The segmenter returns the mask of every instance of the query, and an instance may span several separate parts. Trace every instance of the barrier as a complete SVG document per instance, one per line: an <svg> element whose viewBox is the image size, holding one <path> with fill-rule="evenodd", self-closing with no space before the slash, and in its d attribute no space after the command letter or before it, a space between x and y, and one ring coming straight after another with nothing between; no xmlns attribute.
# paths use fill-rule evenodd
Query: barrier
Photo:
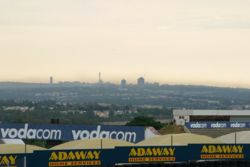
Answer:
<svg viewBox="0 0 250 167"><path fill-rule="evenodd" d="M113 165L113 161L111 156L114 153L113 150L107 149L91 149L93 150L87 149L83 149L85 150L61 150L41 151L35 151L31 160L30 165L29 167L59 167L84 166L104 166Z"/></svg>
<svg viewBox="0 0 250 167"><path fill-rule="evenodd" d="M187 161L188 159L186 155L188 154L187 151L187 147L179 146L143 146L141 147L116 147L115 150L116 153L119 153L119 157L117 154L115 158L116 160L117 161L113 163L131 163L129 164L138 163L155 163L174 162L178 162Z"/></svg>
<svg viewBox="0 0 250 167"><path fill-rule="evenodd" d="M185 123L185 126L189 129L204 129L209 128L213 129L214 127L214 129L219 128L250 128L250 123L248 122L187 122L189 123Z"/></svg>
<svg viewBox="0 0 250 167"><path fill-rule="evenodd" d="M0 167L25 167L25 164L29 165L31 165L27 163L26 158L27 158L32 154L0 154Z"/></svg>
<svg viewBox="0 0 250 167"><path fill-rule="evenodd" d="M246 161L250 162L250 144L191 144L187 146L146 146L124 147L117 147L113 149L92 149L70 150L57 150L35 151L31 154L6 154L0 155L0 167L24 167L24 156L28 157L27 158L27 167L67 167L76 166L80 167L93 166L110 166L128 164L152 164L175 163L185 163L207 161Z"/></svg>
<svg viewBox="0 0 250 167"><path fill-rule="evenodd" d="M64 140L64 141L84 139L99 138L106 138L119 140L131 142L136 143L145 139L145 131L144 127L119 126L97 125L90 126L82 125L37 125L31 124L25 123L27 124L0 124L0 138L5 139L27 139L50 140Z"/></svg>
<svg viewBox="0 0 250 167"><path fill-rule="evenodd" d="M189 160L250 160L250 145L246 144L201 144L192 144L188 146L189 154Z"/></svg>

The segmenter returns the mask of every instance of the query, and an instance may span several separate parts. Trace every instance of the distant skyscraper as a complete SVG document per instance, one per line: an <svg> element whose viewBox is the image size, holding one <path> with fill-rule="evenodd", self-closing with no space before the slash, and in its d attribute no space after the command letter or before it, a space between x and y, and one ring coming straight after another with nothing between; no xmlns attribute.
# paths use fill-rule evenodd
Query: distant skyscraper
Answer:
<svg viewBox="0 0 250 167"><path fill-rule="evenodd" d="M51 76L49 80L50 80L50 84L53 84L53 77Z"/></svg>
<svg viewBox="0 0 250 167"><path fill-rule="evenodd" d="M127 87L126 86L127 83L125 79L122 79L120 84L121 88Z"/></svg>
<svg viewBox="0 0 250 167"><path fill-rule="evenodd" d="M99 84L103 83L102 79L101 78L101 73L99 71L99 77L98 82Z"/></svg>
<svg viewBox="0 0 250 167"><path fill-rule="evenodd" d="M145 79L142 77L141 77L137 79L137 85L139 86L143 86L145 83Z"/></svg>

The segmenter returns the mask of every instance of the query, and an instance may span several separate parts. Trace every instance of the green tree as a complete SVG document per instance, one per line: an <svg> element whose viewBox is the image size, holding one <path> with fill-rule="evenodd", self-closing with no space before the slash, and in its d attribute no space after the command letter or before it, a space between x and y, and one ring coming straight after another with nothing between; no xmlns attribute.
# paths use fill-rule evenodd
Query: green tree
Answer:
<svg viewBox="0 0 250 167"><path fill-rule="evenodd" d="M155 121L154 118L151 117L139 116L137 117L136 117L125 125L130 126L151 126L158 130L162 128L163 126L163 124L158 121Z"/></svg>

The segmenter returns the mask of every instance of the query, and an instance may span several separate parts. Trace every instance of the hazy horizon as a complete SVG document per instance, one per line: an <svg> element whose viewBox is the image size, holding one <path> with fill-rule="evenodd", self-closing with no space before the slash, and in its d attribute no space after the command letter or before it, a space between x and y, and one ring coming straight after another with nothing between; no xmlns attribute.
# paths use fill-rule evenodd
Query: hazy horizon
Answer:
<svg viewBox="0 0 250 167"><path fill-rule="evenodd" d="M250 89L250 87L246 86L240 86L222 83L213 84L207 82L201 83L195 82L197 83L181 82L175 82L171 81L167 82L160 82L156 80L149 79L144 77L146 85L147 84L152 84L157 83L161 85L181 85L186 86L184 85L191 86L206 86L210 87L227 88L239 88ZM0 80L0 83L15 83L34 84L51 84L50 81L50 77L46 79L34 79L33 77L33 80ZM71 80L59 80L53 77L53 84L57 84L65 82L77 82L89 84L93 84L98 83L98 79L94 80L79 80L75 79ZM127 84L137 84L137 79L139 78L136 78L132 80L127 80L126 78L122 78L119 80L120 79L114 80L102 80L104 84L106 83L117 84L115 85L120 85L122 79L125 79L127 82Z"/></svg>
<svg viewBox="0 0 250 167"><path fill-rule="evenodd" d="M1 70L0 81L35 82L48 82L51 75L57 81L67 81L96 82L98 78L98 72L102 73L102 80L118 83L124 78L130 83L135 83L138 77L145 76L146 82L156 82L170 84L186 84L250 88L250 0L237 1L233 0L208 1L200 0L179 1L161 0L156 1L150 0L71 0L25 0L21 1L15 0L0 0L0 64Z"/></svg>

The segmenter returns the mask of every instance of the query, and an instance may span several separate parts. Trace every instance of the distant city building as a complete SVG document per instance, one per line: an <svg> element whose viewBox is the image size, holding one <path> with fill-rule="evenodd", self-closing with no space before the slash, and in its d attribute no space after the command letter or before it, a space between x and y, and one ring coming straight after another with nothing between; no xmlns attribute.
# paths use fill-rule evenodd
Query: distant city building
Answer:
<svg viewBox="0 0 250 167"><path fill-rule="evenodd" d="M120 85L122 88L126 87L127 83L128 82L124 79L122 79Z"/></svg>
<svg viewBox="0 0 250 167"><path fill-rule="evenodd" d="M94 111L94 115L99 117L102 118L109 118L109 116L110 112L108 111Z"/></svg>
<svg viewBox="0 0 250 167"><path fill-rule="evenodd" d="M50 80L50 84L53 84L53 77L51 75Z"/></svg>
<svg viewBox="0 0 250 167"><path fill-rule="evenodd" d="M145 79L142 77L141 77L137 79L137 85L139 86L143 86L145 83Z"/></svg>
<svg viewBox="0 0 250 167"><path fill-rule="evenodd" d="M157 82L154 82L153 85L159 87L161 85Z"/></svg>
<svg viewBox="0 0 250 167"><path fill-rule="evenodd" d="M99 71L99 76L98 83L100 84L104 83L103 82L101 78L101 73Z"/></svg>

